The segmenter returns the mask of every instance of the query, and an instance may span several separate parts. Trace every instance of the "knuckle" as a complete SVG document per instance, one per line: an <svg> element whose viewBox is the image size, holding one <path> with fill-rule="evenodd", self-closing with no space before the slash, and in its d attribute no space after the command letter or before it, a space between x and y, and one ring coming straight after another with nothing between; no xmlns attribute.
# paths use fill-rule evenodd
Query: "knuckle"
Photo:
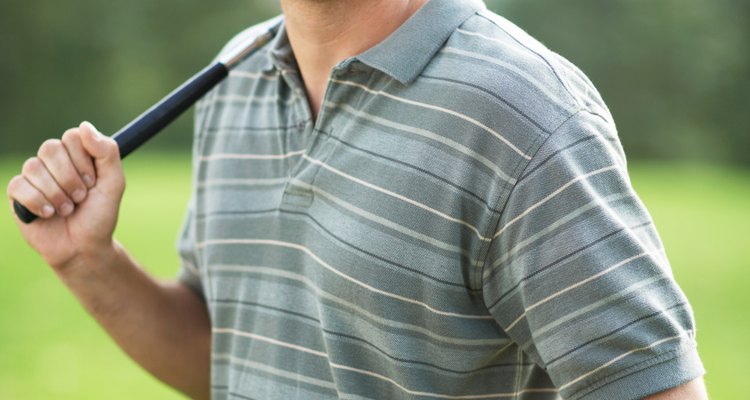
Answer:
<svg viewBox="0 0 750 400"><path fill-rule="evenodd" d="M50 157L56 155L62 147L61 141L57 139L49 139L44 141L40 147L38 153L38 157Z"/></svg>
<svg viewBox="0 0 750 400"><path fill-rule="evenodd" d="M28 175L32 175L38 173L42 167L42 162L37 157L28 158L24 163L22 168L23 174Z"/></svg>
<svg viewBox="0 0 750 400"><path fill-rule="evenodd" d="M23 177L19 175L16 175L9 181L6 192L9 197L14 197L13 195L17 193L20 189L22 183Z"/></svg>
<svg viewBox="0 0 750 400"><path fill-rule="evenodd" d="M71 143L78 142L80 139L80 134L78 128L70 128L63 133L62 138L61 140L65 143Z"/></svg>

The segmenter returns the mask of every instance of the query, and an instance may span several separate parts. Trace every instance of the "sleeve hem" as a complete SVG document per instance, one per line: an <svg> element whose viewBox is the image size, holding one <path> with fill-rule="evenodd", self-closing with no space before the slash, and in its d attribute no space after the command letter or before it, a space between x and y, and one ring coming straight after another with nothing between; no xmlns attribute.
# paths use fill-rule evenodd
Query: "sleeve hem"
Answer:
<svg viewBox="0 0 750 400"><path fill-rule="evenodd" d="M705 371L698 355L695 345L685 349L666 353L639 364L620 373L610 376L569 395L569 399L582 400L592 399L629 400L640 399L655 393L679 386L703 375Z"/></svg>

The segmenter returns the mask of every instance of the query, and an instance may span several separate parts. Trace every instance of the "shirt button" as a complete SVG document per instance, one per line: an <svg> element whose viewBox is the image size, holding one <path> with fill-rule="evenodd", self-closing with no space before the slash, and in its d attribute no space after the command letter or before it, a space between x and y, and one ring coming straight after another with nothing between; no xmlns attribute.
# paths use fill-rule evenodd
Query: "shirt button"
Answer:
<svg viewBox="0 0 750 400"><path fill-rule="evenodd" d="M305 128L306 122L303 120L301 120L297 122L297 129L301 132L303 132Z"/></svg>

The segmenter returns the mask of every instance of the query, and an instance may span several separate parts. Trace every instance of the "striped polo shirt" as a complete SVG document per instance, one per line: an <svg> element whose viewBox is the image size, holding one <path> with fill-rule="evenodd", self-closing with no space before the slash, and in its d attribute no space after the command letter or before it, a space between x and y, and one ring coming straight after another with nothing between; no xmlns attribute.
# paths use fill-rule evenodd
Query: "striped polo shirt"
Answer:
<svg viewBox="0 0 750 400"><path fill-rule="evenodd" d="M431 0L383 42L338 64L331 73L320 113L314 122L283 24L273 41L232 71L227 79L196 105L193 193L179 245L183 263L180 279L204 297L212 324L211 390L214 399L632 399L679 385L704 373L695 349L693 317L688 302L676 284L652 220L630 185L624 155L610 114L589 80L575 67L475 0ZM274 20L246 30L227 46L264 31Z"/></svg>

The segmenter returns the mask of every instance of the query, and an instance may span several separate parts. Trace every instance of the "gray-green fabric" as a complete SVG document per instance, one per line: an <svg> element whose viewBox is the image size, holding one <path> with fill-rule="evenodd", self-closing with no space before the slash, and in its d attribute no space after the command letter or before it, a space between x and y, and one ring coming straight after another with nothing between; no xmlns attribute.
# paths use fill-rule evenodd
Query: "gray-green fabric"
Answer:
<svg viewBox="0 0 750 400"><path fill-rule="evenodd" d="M678 385L704 373L695 351L693 317L687 301L675 283L653 222L629 183L624 155L610 114L588 79L575 67L478 2L467 0L431 0L384 42L358 56L343 61L334 70L315 126L283 27L273 42L244 62L197 105L194 151L194 192L179 246L184 262L180 278L205 298L213 326L212 391L214 399L634 399ZM258 34L269 23L244 31L237 40Z"/></svg>

